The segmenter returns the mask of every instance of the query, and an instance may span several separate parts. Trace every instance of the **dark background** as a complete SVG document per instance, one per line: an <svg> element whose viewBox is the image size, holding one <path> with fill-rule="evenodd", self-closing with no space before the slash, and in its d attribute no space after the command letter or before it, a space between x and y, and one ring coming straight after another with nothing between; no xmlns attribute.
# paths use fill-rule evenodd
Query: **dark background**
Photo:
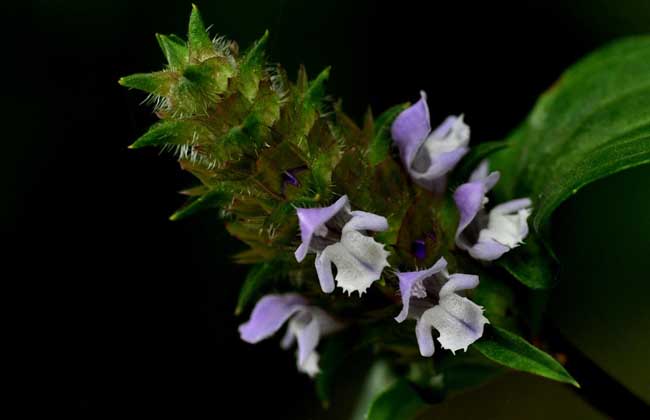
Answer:
<svg viewBox="0 0 650 420"><path fill-rule="evenodd" d="M37 303L22 311L33 314L38 330L62 331L54 340L36 339L52 364L63 364L76 389L71 393L85 413L190 414L201 411L213 417L236 410L225 418L338 418L337 408L321 411L308 377L295 372L294 354L282 352L273 339L253 347L239 341L234 306L245 268L232 263L228 257L243 246L227 236L213 213L173 224L166 219L184 200L176 192L192 183L172 159L153 150L131 151L126 149L156 118L140 103L144 95L118 86L119 76L159 69L164 62L153 33L185 33L191 5L189 1L39 1L3 6L3 148L0 178L5 198L0 225L10 252L4 254L10 266L16 263L20 276L9 276L24 287L28 302L39 296L50 302L45 311ZM529 112L536 98L575 60L611 39L628 34L650 32L650 1L432 2L400 1L381 6L367 1L302 1L208 0L196 2L212 32L227 35L245 47L268 28L271 33L269 56L293 73L301 62L313 76L328 64L333 66L329 92L344 99L344 109L358 120L369 103L377 112L397 103L417 99L419 89L427 90L433 120L463 112L473 132L473 142L503 138ZM551 305L552 317L576 345L636 394L650 402L648 362L650 322L647 309L650 238L648 167L632 170L590 186L558 211L555 229L567 234L557 245L563 263L562 282ZM601 418L563 386L517 374L432 410L431 418L464 418L481 414L486 418L521 418L522 404L532 410L526 418ZM349 393L333 403L345 407Z"/></svg>

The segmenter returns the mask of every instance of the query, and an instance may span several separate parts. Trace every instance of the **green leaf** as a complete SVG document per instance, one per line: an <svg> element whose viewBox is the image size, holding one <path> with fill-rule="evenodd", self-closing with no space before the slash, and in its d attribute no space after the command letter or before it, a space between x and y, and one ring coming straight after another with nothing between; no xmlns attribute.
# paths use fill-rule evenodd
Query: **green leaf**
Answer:
<svg viewBox="0 0 650 420"><path fill-rule="evenodd" d="M240 291L236 308L235 315L240 315L250 304L261 296L265 287L277 278L282 271L277 260L275 261L258 264L252 267L248 273Z"/></svg>
<svg viewBox="0 0 650 420"><path fill-rule="evenodd" d="M188 34L188 43L190 54L192 58L199 61L206 57L213 56L214 54L214 50L212 42L206 29L197 6L192 4L192 10L189 23Z"/></svg>
<svg viewBox="0 0 650 420"><path fill-rule="evenodd" d="M407 102L390 108L381 114L374 123L374 133L368 148L368 158L371 164L372 165L376 165L383 161L388 156L392 142L392 138L390 132L390 128L395 118L410 105Z"/></svg>
<svg viewBox="0 0 650 420"><path fill-rule="evenodd" d="M589 183L622 170L650 162L650 36L638 36L614 42L584 58L564 73L555 85L542 95L524 124L508 140L512 147L495 155L494 162L503 175L496 191L503 197L528 196L533 199L535 210L532 216L532 224L538 232L546 225L555 209L565 200Z"/></svg>
<svg viewBox="0 0 650 420"><path fill-rule="evenodd" d="M187 204L170 216L170 220L175 221L183 219L206 209L212 209L222 207L230 202L231 198L231 195L221 190L213 190L197 198L191 199Z"/></svg>
<svg viewBox="0 0 650 420"><path fill-rule="evenodd" d="M427 406L425 403L405 379L400 379L391 386L376 397L371 404L367 416L367 420L386 420L401 419L406 420L414 418L419 411Z"/></svg>
<svg viewBox="0 0 650 420"><path fill-rule="evenodd" d="M123 77L118 80L119 84L126 87L136 89L159 96L167 96L171 89L175 80L177 80L177 76L173 73L168 71L159 71L161 72L135 74Z"/></svg>
<svg viewBox="0 0 650 420"><path fill-rule="evenodd" d="M575 386L579 388L579 385L564 368L559 362L546 353L535 347L530 344L522 338L503 329L493 326L487 325L483 337L472 345L487 358L511 368L531 373L561 382L567 383Z"/></svg>
<svg viewBox="0 0 650 420"><path fill-rule="evenodd" d="M527 238L524 245L518 247L507 253L495 263L499 265L509 272L513 277L531 289L547 289L554 286L556 278L556 262L548 252L535 234L531 233Z"/></svg>
<svg viewBox="0 0 650 420"><path fill-rule="evenodd" d="M646 132L640 136L625 135L624 138L618 138L614 144L609 144L598 149L591 151L567 173L565 179L556 179L556 187L546 187L540 195L544 198L539 203L536 211L533 216L533 226L539 230L543 224L547 222L551 214L560 204L587 184L596 180L623 170L650 163L650 125L644 128ZM644 93L650 98L650 89ZM648 112L650 112L650 106L647 106Z"/></svg>
<svg viewBox="0 0 650 420"><path fill-rule="evenodd" d="M161 48L168 62L170 69L175 70L181 69L187 64L188 58L188 49L184 41L174 35L168 36L160 34L156 34L156 37Z"/></svg>
<svg viewBox="0 0 650 420"><path fill-rule="evenodd" d="M129 147L134 149L143 147L169 145L178 145L190 143L195 135L199 133L204 134L208 134L207 129L194 121L182 120L163 120L151 126L147 132L137 140Z"/></svg>

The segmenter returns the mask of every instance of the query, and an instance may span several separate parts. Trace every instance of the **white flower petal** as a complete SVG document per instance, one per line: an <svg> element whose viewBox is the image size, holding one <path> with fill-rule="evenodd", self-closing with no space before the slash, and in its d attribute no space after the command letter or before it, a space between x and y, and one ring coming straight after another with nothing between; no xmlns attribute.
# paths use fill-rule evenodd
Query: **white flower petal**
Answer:
<svg viewBox="0 0 650 420"><path fill-rule="evenodd" d="M468 182L480 181L488 177L489 173L489 162L487 159L483 159L471 174Z"/></svg>
<svg viewBox="0 0 650 420"><path fill-rule="evenodd" d="M335 278L337 285L350 294L356 290L361 296L374 281L378 280L384 267L388 266L387 258L389 253L385 251L382 244L378 243L372 238L355 231L350 231L343 234L340 242L329 246L323 250L324 256L333 262L337 268L337 273Z"/></svg>
<svg viewBox="0 0 650 420"><path fill-rule="evenodd" d="M434 353L435 349L431 329L431 323L423 322L422 319L417 319L415 331L420 353L424 357L431 357Z"/></svg>
<svg viewBox="0 0 650 420"><path fill-rule="evenodd" d="M448 281L444 284L440 290L439 295L441 299L458 291L472 289L478 286L479 282L479 278L477 275L473 275L460 273L456 273L448 276Z"/></svg>
<svg viewBox="0 0 650 420"><path fill-rule="evenodd" d="M479 235L478 242L485 242L493 240L512 249L520 245L528 233L527 219L531 213L531 209L527 207L514 210L508 207L509 202L496 207L490 211L488 225L486 229L482 229ZM522 203L531 203L527 200Z"/></svg>
<svg viewBox="0 0 650 420"><path fill-rule="evenodd" d="M417 151L407 168L410 174L419 185L431 190L435 183L434 181L443 176L454 168L458 162L469 150L467 146L469 142L470 131L468 126L463 122L463 116L458 117L450 116L435 130L428 136Z"/></svg>
<svg viewBox="0 0 650 420"><path fill-rule="evenodd" d="M312 351L308 356L305 361L301 364L297 356L297 367L299 371L307 374L312 378L317 375L320 371L319 366L319 355L316 351Z"/></svg>
<svg viewBox="0 0 650 420"><path fill-rule="evenodd" d="M291 327L291 322L290 320L289 326L286 330L284 335L282 339L281 340L280 345L283 350L286 350L293 346L296 340L295 339L295 332Z"/></svg>
<svg viewBox="0 0 650 420"><path fill-rule="evenodd" d="M486 239L484 236L483 240L480 240L468 249L469 254L474 258L478 260L487 261L493 261L499 258L511 249L510 247L501 244L490 238Z"/></svg>
<svg viewBox="0 0 650 420"><path fill-rule="evenodd" d="M343 233L354 230L361 231L374 231L379 232L388 230L388 223L386 218L375 214L362 211L352 211L351 213L352 217L345 225L342 230Z"/></svg>
<svg viewBox="0 0 650 420"><path fill-rule="evenodd" d="M314 352L320 340L321 330L320 332L319 324L313 316L310 316L307 321L294 318L290 323L290 328L295 329L295 333L298 343L298 352L299 364L305 364L310 354Z"/></svg>
<svg viewBox="0 0 650 420"><path fill-rule="evenodd" d="M442 125L428 136L418 153L426 152L430 157L434 158L443 153L449 152L458 148L465 147L469 144L470 133L470 129L468 125L464 123L462 115L458 117L448 117Z"/></svg>
<svg viewBox="0 0 650 420"><path fill-rule="evenodd" d="M313 318L318 324L321 336L328 335L335 332L339 331L344 325L339 321L335 319L322 309L318 307L314 306L309 306L308 309L311 314Z"/></svg>
<svg viewBox="0 0 650 420"><path fill-rule="evenodd" d="M335 288L335 286L331 266L331 262L327 256L322 252L318 252L315 259L315 266L319 280L321 288L324 293L331 293Z"/></svg>
<svg viewBox="0 0 650 420"><path fill-rule="evenodd" d="M489 322L483 315L483 309L468 299L455 294L451 294L441 299L439 304L424 312L419 322L435 327L440 334L438 340L443 348L451 350L453 352L460 349L467 350L467 347L483 335L484 324Z"/></svg>

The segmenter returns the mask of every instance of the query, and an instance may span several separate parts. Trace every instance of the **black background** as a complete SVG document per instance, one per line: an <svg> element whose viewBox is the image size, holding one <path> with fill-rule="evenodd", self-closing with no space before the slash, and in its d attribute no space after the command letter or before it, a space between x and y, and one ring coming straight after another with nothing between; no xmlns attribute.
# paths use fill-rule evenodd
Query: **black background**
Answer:
<svg viewBox="0 0 650 420"><path fill-rule="evenodd" d="M126 147L156 119L139 101L145 96L117 85L119 76L159 69L164 62L153 33L185 33L191 3L184 1L35 1L7 6L2 18L4 52L2 187L10 204L2 209L2 233L12 251L5 256L20 267L20 277L30 296L49 294L54 313L67 313L63 328L48 312L37 316L39 326L70 331L51 345L66 355L67 374L77 385L73 395L86 413L133 413L152 414L205 412L213 416L236 410L240 413L224 418L305 418L318 407L309 378L295 372L294 355L280 351L275 340L252 346L239 341L234 306L245 268L229 261L228 257L243 246L227 236L213 213L173 224L166 219L184 200L175 192L191 184L191 177L181 172L172 158L150 150L129 151ZM328 65L333 65L329 92L344 99L344 109L358 120L369 103L377 112L397 103L416 100L420 89L427 90L433 120L464 112L475 142L503 138L529 111L537 97L575 60L614 37L650 30L650 14L648 2L562 1L528 2L426 2L404 1L381 5L365 1L306 2L302 1L213 0L197 2L207 24L216 32L237 40L243 48L269 28L271 35L269 55L292 73L303 62L312 76Z"/></svg>

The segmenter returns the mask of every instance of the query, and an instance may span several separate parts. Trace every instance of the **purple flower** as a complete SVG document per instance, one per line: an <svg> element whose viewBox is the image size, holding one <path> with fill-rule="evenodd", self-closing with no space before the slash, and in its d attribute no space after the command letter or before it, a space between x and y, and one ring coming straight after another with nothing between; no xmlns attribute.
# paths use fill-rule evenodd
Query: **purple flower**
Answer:
<svg viewBox="0 0 650 420"><path fill-rule="evenodd" d="M327 294L335 289L334 280L348 295L357 290L360 296L375 281L380 277L384 267L388 266L387 257L389 253L384 250L384 246L365 234L369 231L385 231L388 227L387 221L384 217L361 211L351 211L347 196L343 196L331 206L320 208L298 208L297 213L300 226L302 243L295 253L296 260L301 262L310 251L316 253L315 265L322 290ZM336 280L333 277L331 263L337 266Z"/></svg>
<svg viewBox="0 0 650 420"><path fill-rule="evenodd" d="M485 195L499 180L499 172L488 173L488 162L484 160L472 174L468 183L462 185L454 192L454 199L461 215L455 241L458 247L469 252L471 256L476 259L488 261L496 260L511 249L520 245L528 233L527 219L531 213L531 200L527 198L513 200L496 206L488 213L483 209L488 200Z"/></svg>
<svg viewBox="0 0 650 420"><path fill-rule="evenodd" d="M264 296L256 305L252 312L250 320L239 327L240 337L246 342L254 344L273 335L289 320L289 325L281 343L282 348L287 349L296 341L298 345L297 356L297 366L299 370L313 377L319 372L318 362L319 356L315 349L319 342L321 336L335 332L343 326L320 308L309 305L306 299L297 294L290 293L281 295L275 294Z"/></svg>
<svg viewBox="0 0 650 420"><path fill-rule="evenodd" d="M481 337L483 333L484 325L489 322L483 315L483 308L457 293L463 290L474 288L480 283L478 276L458 273L450 275L446 269L447 263L444 258L440 258L432 267L421 271L397 273L403 305L402 312L395 318L399 323L408 318L416 319L416 326L415 331L421 355L427 357L432 356L434 352L433 338L431 329L435 328L439 333L438 340L442 347L453 352L460 349L467 350L468 346Z"/></svg>
<svg viewBox="0 0 650 420"><path fill-rule="evenodd" d="M442 177L452 170L459 161L469 150L468 146L470 133L469 127L463 122L463 117L450 116L435 130L431 131L429 111L426 99L426 93L421 90L421 99L416 103L398 115L391 127L392 138L398 147L404 164L415 183L431 191L438 189Z"/></svg>

